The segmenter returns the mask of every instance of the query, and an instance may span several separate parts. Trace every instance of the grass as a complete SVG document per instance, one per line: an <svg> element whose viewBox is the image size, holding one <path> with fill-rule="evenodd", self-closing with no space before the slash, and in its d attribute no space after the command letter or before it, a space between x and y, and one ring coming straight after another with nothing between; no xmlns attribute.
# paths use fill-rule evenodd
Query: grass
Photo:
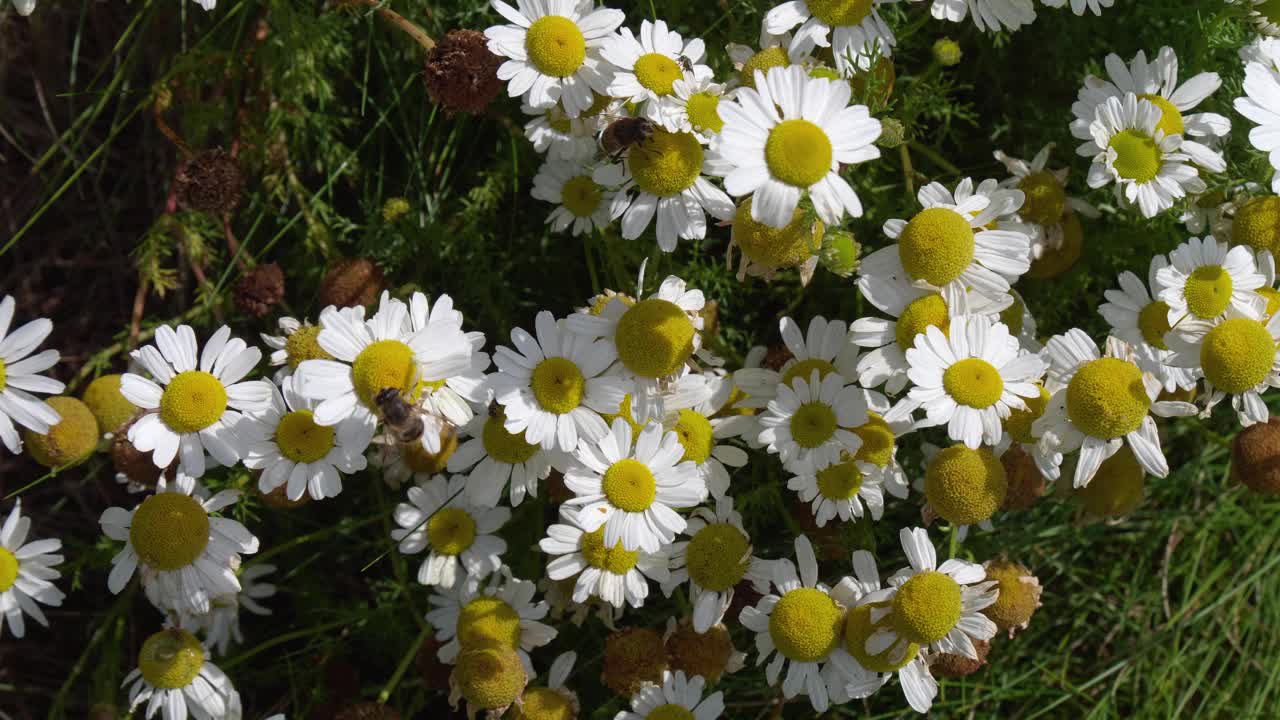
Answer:
<svg viewBox="0 0 1280 720"><path fill-rule="evenodd" d="M722 260L727 230L660 256L651 236L625 243L612 231L579 240L545 231L546 206L527 195L539 160L520 133L517 103L500 99L484 117L448 117L424 97L419 46L367 12L342 12L301 0L227 1L207 15L192 3L139 0L127 3L43 3L29 22L0 9L0 179L0 289L18 296L22 312L53 316L62 377L78 392L97 373L123 371L126 350L148 340L155 324L182 320L205 334L227 321L245 338L274 325L237 316L228 298L240 273L213 218L165 210L180 151L161 133L157 115L192 148L236 146L251 182L231 225L244 261L281 263L290 283L281 313L316 317L316 290L326 262L344 255L377 258L398 291L447 292L493 345L544 307L563 314L605 287L629 291L645 258L650 280L675 272L720 302L719 352L738 360L752 344L775 344L779 316L857 318L871 313L848 282L821 271L806 289L786 273L771 285L737 282ZM1211 422L1165 422L1164 441L1173 471L1167 480L1148 479L1145 505L1121 523L1082 524L1073 506L1056 498L997 520L997 532L972 535L958 553L978 561L1004 553L1036 570L1046 592L1029 630L995 644L990 666L967 680L946 682L933 712L940 717L1096 718L1273 717L1280 683L1279 501L1261 499L1230 481L1227 446L1234 422L1221 411ZM981 36L970 26L935 23L920 4L892 6L884 14L899 36L894 94L878 111L905 123L911 144L851 173L868 212L849 226L866 248L881 246L880 223L913 212L907 184L1001 175L991 150L1031 157L1045 142L1058 142L1055 165L1071 165L1073 192L1083 195L1085 170L1067 130L1070 104L1085 72L1100 72L1104 55L1173 46L1186 73L1218 70L1226 84L1206 105L1237 123L1228 173L1209 179L1214 191L1270 177L1266 160L1246 148L1243 119L1229 111L1243 74L1235 54L1251 33L1236 7L1194 0L1146 0L1112 8L1100 18L1044 9L1035 25L1014 35ZM401 498L370 472L349 481L340 499L285 512L250 499L234 511L262 540L263 551L248 561L279 565L272 618L245 617L245 641L219 660L245 696L249 716L327 717L354 700L384 701L408 718L441 712L445 695L415 657L432 646L424 620L428 594L415 580L417 561L393 551L388 511ZM131 502L113 482L109 460L101 455L76 468L48 474L23 459L0 458L0 495L22 498L42 534L64 538L66 606L24 640L0 639L0 705L22 717L85 717L93 705L123 703L119 683L160 618L133 589L113 598L104 589L112 548L96 531L102 508ZM1124 268L1142 273L1149 257L1186 239L1174 213L1142 222L1100 193L1086 194L1104 213L1086 226L1086 257L1064 278L1019 284L1045 335L1080 326L1098 338L1106 329L1094 310ZM765 4L743 0L696 3L654 0L621 4L632 26L649 16L705 38L718 72L728 72L724 42L754 43ZM733 490L762 557L788 557L797 527L777 461L755 454ZM892 505L883 522L848 524L835 539L841 554L821 566L828 581L848 571L853 548L875 549L886 574L902 562L895 529L920 522L917 499ZM596 684L604 627L594 619L534 656L540 669L560 650L576 649L583 717L611 718L624 704ZM454 27L484 28L496 17L478 2L395 0L390 6L437 38ZM544 495L519 507L505 533L516 575L539 578L546 558L529 550L555 515ZM804 702L778 707L757 670L722 680L731 718L812 717ZM830 717L909 717L901 692L892 684L870 700L834 708ZM623 623L659 627L688 603L680 596L628 615ZM961 42L965 61L950 70L933 65L929 47L945 34ZM380 216L385 199L408 197L412 214L393 223ZM243 469L214 478L218 487L251 484ZM754 651L739 627L738 648Z"/></svg>

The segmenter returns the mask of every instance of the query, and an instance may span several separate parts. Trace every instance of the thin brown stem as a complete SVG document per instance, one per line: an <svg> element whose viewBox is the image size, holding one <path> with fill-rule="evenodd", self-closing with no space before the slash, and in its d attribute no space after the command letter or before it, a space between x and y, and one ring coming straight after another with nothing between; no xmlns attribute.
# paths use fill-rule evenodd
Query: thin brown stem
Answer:
<svg viewBox="0 0 1280 720"><path fill-rule="evenodd" d="M381 6L380 0L338 0L338 5L352 6L361 5L375 9L376 13L412 38L428 52L435 47L435 42L430 36L415 24L392 10Z"/></svg>

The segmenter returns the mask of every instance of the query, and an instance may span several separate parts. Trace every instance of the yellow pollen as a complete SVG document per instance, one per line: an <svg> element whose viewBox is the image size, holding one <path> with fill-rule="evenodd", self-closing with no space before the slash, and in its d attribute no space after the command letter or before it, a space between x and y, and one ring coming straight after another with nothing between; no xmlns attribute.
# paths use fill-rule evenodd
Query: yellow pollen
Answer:
<svg viewBox="0 0 1280 720"><path fill-rule="evenodd" d="M227 408L227 393L221 382L210 373L197 370L191 370L177 374L164 389L160 403L160 415L167 427L179 434L195 433L217 422Z"/></svg>
<svg viewBox="0 0 1280 720"><path fill-rule="evenodd" d="M951 365L943 374L944 389L959 404L978 409L991 407L1002 397L1004 384L998 370L988 362L979 358L965 358Z"/></svg>
<svg viewBox="0 0 1280 720"><path fill-rule="evenodd" d="M814 588L801 588L789 591L778 601L770 615L769 624L770 637L779 651L788 659L803 662L818 662L825 658L840 642L842 636L844 615L838 604L826 593Z"/></svg>
<svg viewBox="0 0 1280 720"><path fill-rule="evenodd" d="M496 461L510 465L519 465L529 460L538 451L538 446L525 441L523 434L514 434L507 431L504 426L504 419L502 415L492 415L486 420L482 433L482 442L486 453Z"/></svg>
<svg viewBox="0 0 1280 720"><path fill-rule="evenodd" d="M627 154L627 163L638 188L659 197L673 196L693 186L702 171L704 151L696 136L690 133L673 133L659 128L642 144Z"/></svg>
<svg viewBox="0 0 1280 720"><path fill-rule="evenodd" d="M834 500L847 500L853 498L859 493L864 477L854 460L847 459L842 462L830 466L817 473L817 483L820 494L826 498Z"/></svg>
<svg viewBox="0 0 1280 720"><path fill-rule="evenodd" d="M1251 199L1245 203L1236 211L1232 223L1231 233L1233 241L1247 245L1256 250L1269 250L1276 256L1280 256L1280 196L1269 195Z"/></svg>
<svg viewBox="0 0 1280 720"><path fill-rule="evenodd" d="M874 0L808 0L808 6L811 14L830 27L849 26L856 26L861 24L871 12Z"/></svg>
<svg viewBox="0 0 1280 720"><path fill-rule="evenodd" d="M783 121L771 130L765 145L765 160L771 175L782 182L805 189L823 179L832 169L833 147L825 131L814 123L801 119L792 119Z"/></svg>
<svg viewBox="0 0 1280 720"><path fill-rule="evenodd" d="M878 655L871 655L865 651L865 644L868 638L877 631L889 628L892 621L887 616L874 625L871 621L872 608L888 607L889 602L885 602L863 605L852 608L847 612L844 625L844 647L863 667L877 673L892 673L906 666L919 653L919 646L915 643L909 643L901 660L896 663L890 662L889 657L894 648L887 649Z"/></svg>
<svg viewBox="0 0 1280 720"><path fill-rule="evenodd" d="M922 279L940 288L955 279L973 262L975 247L974 233L966 217L955 211L944 208L928 208L915 215L906 225L899 238L899 256L905 271L914 279Z"/></svg>
<svg viewBox="0 0 1280 720"><path fill-rule="evenodd" d="M275 441L281 453L291 460L298 463L311 463L323 459L334 446L335 432L332 427L319 426L314 422L312 410L296 410L284 415L276 429Z"/></svg>
<svg viewBox="0 0 1280 720"><path fill-rule="evenodd" d="M543 409L554 414L565 414L580 406L585 389L585 380L582 373L576 364L566 358L558 357L551 357L540 362L533 370L531 384L533 395Z"/></svg>
<svg viewBox="0 0 1280 720"><path fill-rule="evenodd" d="M825 229L822 223L812 218L801 208L797 207L789 224L782 228L774 228L754 220L751 216L752 198L748 197L737 206L731 231L733 241L752 262L766 268L773 269L800 265L821 250Z"/></svg>
<svg viewBox="0 0 1280 720"><path fill-rule="evenodd" d="M396 340L384 340L371 343L358 354L352 366L353 385L360 401L369 409L376 409L375 398L382 389L397 388L402 394L409 395L416 385L416 365L412 349L403 342Z"/></svg>
<svg viewBox="0 0 1280 720"><path fill-rule="evenodd" d="M158 570L171 571L190 566L204 551L209 542L210 526L207 512L199 502L189 496L177 493L165 492L146 497L134 512L130 525L129 538L134 549L145 564Z"/></svg>
<svg viewBox="0 0 1280 720"><path fill-rule="evenodd" d="M20 564L13 552L3 547L0 547L0 593L6 592L15 584L19 574L19 568Z"/></svg>
<svg viewBox="0 0 1280 720"><path fill-rule="evenodd" d="M644 720L695 720L695 716L692 711L680 705L671 703L667 703L657 707L652 710L645 716Z"/></svg>
<svg viewBox="0 0 1280 720"><path fill-rule="evenodd" d="M719 96L706 92L699 92L691 95L687 101L686 110L690 123L695 131L718 133L723 129L723 121L718 112Z"/></svg>
<svg viewBox="0 0 1280 720"><path fill-rule="evenodd" d="M639 57L635 62L634 71L637 81L644 87L658 96L666 96L672 94L674 82L684 77L683 69L677 62L660 53L649 53Z"/></svg>
<svg viewBox="0 0 1280 720"><path fill-rule="evenodd" d="M581 31L573 21L563 16L546 15L533 22L526 32L525 48L530 61L543 74L554 77L565 77L573 74L583 65L586 55L585 39Z"/></svg>
<svg viewBox="0 0 1280 720"><path fill-rule="evenodd" d="M1003 465L989 448L970 449L961 443L939 451L930 462L926 470L925 493L929 504L939 516L956 525L972 525L988 519L1001 507L1008 490L1007 478Z"/></svg>
<svg viewBox="0 0 1280 720"><path fill-rule="evenodd" d="M576 711L573 704L566 695L552 688L538 687L527 689L523 695L521 704L512 708L514 720L576 720Z"/></svg>
<svg viewBox="0 0 1280 720"><path fill-rule="evenodd" d="M824 379L831 373L837 370L831 362L816 358L811 358L806 360L797 362L784 372L781 380L783 384L790 386L796 378L801 378L807 382L811 379L813 371L818 371L820 379Z"/></svg>
<svg viewBox="0 0 1280 720"><path fill-rule="evenodd" d="M1032 434L1032 427L1035 421L1041 417L1046 409L1051 396L1041 384L1037 383L1039 396L1030 398L1022 398L1028 409L1017 409L1012 411L1009 418L1004 421L1004 428L1015 442L1030 444L1037 442L1038 438Z"/></svg>
<svg viewBox="0 0 1280 720"><path fill-rule="evenodd" d="M1109 147L1115 151L1116 157L1113 164L1117 173L1122 179L1134 181L1139 184L1147 183L1157 177L1163 163L1161 151L1153 138L1139 131L1133 130L1124 130L1113 136L1109 142Z"/></svg>
<svg viewBox="0 0 1280 720"><path fill-rule="evenodd" d="M1215 388L1231 394L1243 393L1254 388L1267 379L1271 372L1276 359L1276 342L1262 322L1248 318L1234 318L1225 320L1207 333L1202 341L1200 359L1207 381L1213 384Z"/></svg>
<svg viewBox="0 0 1280 720"><path fill-rule="evenodd" d="M523 668L518 654L511 649L500 647L489 647L477 649L464 649L459 655L451 677L452 683L467 702L469 711L484 710L495 715L519 700L527 682L527 674Z"/></svg>
<svg viewBox="0 0 1280 720"><path fill-rule="evenodd" d="M1129 514L1141 504L1144 494L1145 472L1126 444L1111 457L1104 461L1087 486L1074 490L1075 495L1088 514L1103 518L1122 517Z"/></svg>
<svg viewBox="0 0 1280 720"><path fill-rule="evenodd" d="M580 538L579 550L588 564L592 567L603 570L616 575L624 575L636 566L639 556L639 551L627 551L620 540L613 548L606 548L604 541L604 527L589 533L583 533Z"/></svg>
<svg viewBox="0 0 1280 720"><path fill-rule="evenodd" d="M1087 435L1107 440L1124 436L1140 427L1150 407L1150 400L1146 392L1140 369L1132 363L1116 358L1102 358L1090 362L1079 369L1069 383L1067 391L1067 413L1073 424Z"/></svg>
<svg viewBox="0 0 1280 720"><path fill-rule="evenodd" d="M1138 96L1140 100L1145 100L1157 106L1162 111L1162 117L1156 126L1167 135L1182 135L1185 131L1184 119L1180 111L1167 99L1159 95L1151 94L1142 94Z"/></svg>
<svg viewBox="0 0 1280 720"><path fill-rule="evenodd" d="M144 642L139 654L139 669L145 680L155 688L170 690L185 688L198 676L205 662L205 652L199 641L189 632L175 628L154 633Z"/></svg>
<svg viewBox="0 0 1280 720"><path fill-rule="evenodd" d="M755 88L755 80L754 75L755 71L759 71L767 75L769 69L776 67L786 67L790 65L790 60L785 47L775 46L760 51L746 61L740 71L740 81L747 87Z"/></svg>
<svg viewBox="0 0 1280 720"><path fill-rule="evenodd" d="M609 467L602 480L602 489L609 502L622 511L635 513L642 512L652 505L656 497L656 482L652 473L645 464L632 458L623 458Z"/></svg>
<svg viewBox="0 0 1280 720"><path fill-rule="evenodd" d="M589 176L583 175L571 178L563 185L561 193L563 206L576 217L589 217L598 209L602 196L602 190Z"/></svg>
<svg viewBox="0 0 1280 720"><path fill-rule="evenodd" d="M1231 275L1222 266L1216 265L1197 266L1185 283L1184 296L1189 312L1199 318L1204 319L1216 318L1226 310L1230 303L1233 290L1233 281Z"/></svg>
<svg viewBox="0 0 1280 720"><path fill-rule="evenodd" d="M698 531L690 541L687 547L686 563L690 578L696 584L705 589L718 592L734 587L744 576L750 563L750 545L747 536L732 524L722 522L707 525Z"/></svg>
<svg viewBox="0 0 1280 720"><path fill-rule="evenodd" d="M647 378L662 378L677 372L693 353L696 329L686 313L672 302L658 298L651 298L639 302L628 309L619 319L615 334L615 342L619 358L626 367L637 375Z"/></svg>
<svg viewBox="0 0 1280 720"><path fill-rule="evenodd" d="M295 370L303 361L315 359L332 360L332 356L319 345L318 340L321 328L314 325L304 325L286 337L285 348L288 365Z"/></svg>
<svg viewBox="0 0 1280 720"><path fill-rule="evenodd" d="M1044 225L1056 225L1061 221L1066 208L1066 198L1065 189L1052 172L1042 170L1030 174L1020 180L1018 186L1025 196L1024 204L1019 212L1023 218L1033 223Z"/></svg>
<svg viewBox="0 0 1280 720"><path fill-rule="evenodd" d="M924 571L912 577L898 589L893 601L893 623L898 632L909 641L921 645L937 642L943 638L956 626L962 615L962 596L960 584L946 574L936 571Z"/></svg>
<svg viewBox="0 0 1280 720"><path fill-rule="evenodd" d="M894 432L878 413L868 412L868 422L851 430L860 438L862 443L855 455L855 459L866 462L880 468L884 468L893 460L896 444Z"/></svg>
<svg viewBox="0 0 1280 720"><path fill-rule="evenodd" d="M1164 338L1171 329L1168 317L1170 308L1166 302L1157 300L1146 305L1139 313L1138 326L1144 339L1149 345L1161 349L1168 349Z"/></svg>
<svg viewBox="0 0 1280 720"><path fill-rule="evenodd" d="M476 535L476 523L469 513L459 507L446 507L436 512L427 523L427 532L429 543L434 551L443 555L457 555L469 548L474 542Z"/></svg>
<svg viewBox="0 0 1280 720"><path fill-rule="evenodd" d="M701 413L688 409L684 409L679 412L678 420L673 430L677 435L685 451L682 460L691 461L699 465L710 459L714 444L713 429L709 420Z"/></svg>
<svg viewBox="0 0 1280 720"><path fill-rule="evenodd" d="M803 404L796 410L791 419L790 426L792 437L800 447L810 449L819 447L832 438L837 426L837 419L834 410L826 404L816 402Z"/></svg>
<svg viewBox="0 0 1280 720"><path fill-rule="evenodd" d="M496 597L488 596L481 596L472 600L461 609L457 623L457 637L460 645L464 650L491 647L503 647L513 649L519 648L521 632L519 615L508 603Z"/></svg>
<svg viewBox="0 0 1280 720"><path fill-rule="evenodd" d="M925 333L928 327L938 327L945 335L949 335L950 316L946 304L941 295L934 293L913 300L903 310L896 323L895 338L900 348L904 351L913 348L917 335Z"/></svg>

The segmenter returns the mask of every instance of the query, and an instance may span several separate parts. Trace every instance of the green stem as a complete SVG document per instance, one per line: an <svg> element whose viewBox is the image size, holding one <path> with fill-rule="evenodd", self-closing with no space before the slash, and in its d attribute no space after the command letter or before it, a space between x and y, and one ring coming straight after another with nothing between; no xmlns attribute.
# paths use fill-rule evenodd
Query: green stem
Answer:
<svg viewBox="0 0 1280 720"><path fill-rule="evenodd" d="M385 705L404 674L417 655L421 646L433 629L428 625L424 625L417 638L402 658L393 674L378 695L377 703Z"/></svg>
<svg viewBox="0 0 1280 720"><path fill-rule="evenodd" d="M949 558L956 558L959 542L959 526L952 523L950 531L949 552Z"/></svg>
<svg viewBox="0 0 1280 720"><path fill-rule="evenodd" d="M938 152L932 148L914 141L910 141L906 144L912 149L922 154L935 164L947 172L951 174L959 176L965 174L960 169L949 161Z"/></svg>

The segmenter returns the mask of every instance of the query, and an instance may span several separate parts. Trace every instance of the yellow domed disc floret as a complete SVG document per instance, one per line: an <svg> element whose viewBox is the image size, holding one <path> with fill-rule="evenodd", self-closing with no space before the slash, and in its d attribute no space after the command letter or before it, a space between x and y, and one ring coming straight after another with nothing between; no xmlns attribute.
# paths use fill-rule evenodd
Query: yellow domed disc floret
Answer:
<svg viewBox="0 0 1280 720"><path fill-rule="evenodd" d="M1207 333L1202 341L1200 359L1206 378L1217 389L1234 394L1242 393L1254 388L1266 380L1272 370L1276 357L1276 342L1262 322L1249 318L1233 318L1225 320Z"/></svg>
<svg viewBox="0 0 1280 720"><path fill-rule="evenodd" d="M656 482L653 474L643 462L630 458L623 458L609 467L602 480L602 488L606 497L612 505L626 512L642 512L652 505L656 497Z"/></svg>
<svg viewBox="0 0 1280 720"><path fill-rule="evenodd" d="M531 63L543 74L554 77L567 77L577 71L584 63L586 56L585 39L582 32L573 21L566 17L554 15L546 15L533 22L528 29L525 40L525 49Z"/></svg>
<svg viewBox="0 0 1280 720"><path fill-rule="evenodd" d="M139 409L127 400L120 391L122 374L110 374L98 377L87 387L82 397L83 401L93 414L101 431L108 432L114 431L130 419ZM0 389L4 386L0 379ZM0 370L1 377L4 370Z"/></svg>
<svg viewBox="0 0 1280 720"><path fill-rule="evenodd" d="M508 648L485 648L465 650L458 656L452 675L452 681L472 709L497 711L508 707L521 697L527 682L527 675L516 652Z"/></svg>
<svg viewBox="0 0 1280 720"><path fill-rule="evenodd" d="M1136 130L1123 130L1112 137L1109 142L1109 146L1116 154L1113 165L1116 172L1122 179L1133 181L1140 184L1149 182L1157 177L1163 163L1161 150L1152 137Z"/></svg>
<svg viewBox="0 0 1280 720"><path fill-rule="evenodd" d="M1182 135L1185 131L1185 126L1182 114L1174 104L1162 96L1153 94L1142 94L1138 96L1140 100L1145 100L1157 106L1162 111L1162 117L1156 127L1167 135Z"/></svg>
<svg viewBox="0 0 1280 720"><path fill-rule="evenodd" d="M893 460L895 451L896 442L893 430L878 413L868 412L868 422L851 430L860 438L862 443L855 455L855 459L869 463L877 467L884 468Z"/></svg>
<svg viewBox="0 0 1280 720"><path fill-rule="evenodd" d="M481 596L472 600L462 607L457 623L457 636L459 644L465 649L489 647L504 647L514 649L519 647L521 632L519 615L508 603L496 597L488 596Z"/></svg>
<svg viewBox="0 0 1280 720"><path fill-rule="evenodd" d="M7 592L15 583L18 577L20 564L13 552L0 546L0 593Z"/></svg>
<svg viewBox="0 0 1280 720"><path fill-rule="evenodd" d="M923 280L940 287L956 279L973 261L975 249L975 236L968 219L956 211L945 208L928 208L915 215L903 229L899 238L899 258L906 272L914 279Z"/></svg>
<svg viewBox="0 0 1280 720"><path fill-rule="evenodd" d="M1158 300L1148 304L1139 311L1138 326L1144 340L1154 347L1161 349L1168 349L1165 340L1165 335L1172 329L1168 319L1169 307L1167 303Z"/></svg>
<svg viewBox="0 0 1280 720"><path fill-rule="evenodd" d="M1024 203L1018 212L1025 219L1033 223L1044 225L1056 225L1061 221L1066 208L1066 192L1060 181L1050 171L1042 170L1027 175L1019 181L1018 187L1025 195Z"/></svg>
<svg viewBox="0 0 1280 720"><path fill-rule="evenodd" d="M807 4L811 14L830 27L849 26L856 26L861 24L871 12L874 0L809 0Z"/></svg>
<svg viewBox="0 0 1280 720"><path fill-rule="evenodd" d="M832 169L833 146L825 131L817 125L807 120L799 119L789 119L781 122L771 130L765 145L765 160L771 175L778 180L796 187L806 188L823 179Z"/></svg>
<svg viewBox="0 0 1280 720"><path fill-rule="evenodd" d="M747 537L741 530L729 523L714 523L701 528L690 541L687 548L686 563L690 579L696 584L708 590L719 592L732 588L744 577L750 562L750 545Z"/></svg>
<svg viewBox="0 0 1280 720"><path fill-rule="evenodd" d="M1233 290L1233 278L1222 266L1214 265L1198 266L1188 278L1185 285L1184 294L1188 310L1194 315L1202 319L1216 318L1226 310L1231 301Z"/></svg>
<svg viewBox="0 0 1280 720"><path fill-rule="evenodd" d="M179 434L195 433L217 422L227 408L227 393L221 382L210 373L197 370L191 370L177 374L162 391L159 414L167 427Z"/></svg>
<svg viewBox="0 0 1280 720"><path fill-rule="evenodd" d="M928 327L938 327L945 335L949 334L950 317L946 304L940 294L928 294L914 300L905 307L896 323L895 338L902 351L913 348L916 336L925 333Z"/></svg>
<svg viewBox="0 0 1280 720"><path fill-rule="evenodd" d="M1088 435L1107 440L1124 436L1140 428L1151 404L1143 382L1141 370L1133 363L1116 358L1099 358L1081 367L1072 378L1067 389L1067 414L1074 425Z"/></svg>
<svg viewBox="0 0 1280 720"><path fill-rule="evenodd" d="M846 500L856 497L861 487L864 479L863 474L854 460L846 459L842 462L834 464L822 470L817 472L817 484L819 492L823 497L834 500Z"/></svg>
<svg viewBox="0 0 1280 720"><path fill-rule="evenodd" d="M723 121L718 112L720 96L705 92L691 94L686 104L686 111L691 125L695 131L704 132L719 133L723 128Z"/></svg>
<svg viewBox="0 0 1280 720"><path fill-rule="evenodd" d="M887 606L888 602L856 606L847 612L844 625L844 647L865 669L878 673L892 673L906 666L919 653L919 645L915 643L908 643L902 658L897 662L891 662L889 658L893 648L887 649L876 656L866 652L865 647L866 640L874 633L889 626L891 622L888 617L875 624L871 622L872 609Z"/></svg>
<svg viewBox="0 0 1280 720"><path fill-rule="evenodd" d="M408 396L416 384L417 369L413 351L409 346L399 340L382 340L371 343L358 354L352 365L352 379L357 396L363 404L371 409L376 407L375 398L382 389L393 388Z"/></svg>
<svg viewBox="0 0 1280 720"><path fill-rule="evenodd" d="M275 441L282 454L289 459L298 463L311 463L323 459L335 445L335 428L317 425L314 421L312 410L296 410L288 413L280 421L276 430Z"/></svg>
<svg viewBox="0 0 1280 720"><path fill-rule="evenodd" d="M321 328L314 325L304 325L286 337L285 350L289 367L296 369L303 361L316 359L325 360L333 360L332 356L319 345L318 340Z"/></svg>
<svg viewBox="0 0 1280 720"><path fill-rule="evenodd" d="M1108 518L1121 517L1129 514L1142 503L1144 492L1145 472L1127 445L1102 463L1087 486L1075 490L1075 495L1088 513L1098 517Z"/></svg>
<svg viewBox="0 0 1280 720"><path fill-rule="evenodd" d="M101 433L97 420L87 405L74 397L57 396L46 399L46 403L60 415L60 421L52 426L46 434L39 434L28 430L24 432L28 451L33 459L45 467L54 468L70 465L92 453L97 446Z"/></svg>
<svg viewBox="0 0 1280 720"><path fill-rule="evenodd" d="M1011 410L1010 417L1004 421L1004 429L1014 441L1028 444L1037 442L1038 438L1033 434L1032 429L1034 422L1042 416L1048 405L1051 396L1043 386L1037 383L1039 392L1038 396L1029 398L1022 398L1027 408Z"/></svg>
<svg viewBox="0 0 1280 720"><path fill-rule="evenodd" d="M831 362L816 358L812 358L797 362L790 367L782 374L781 382L789 387L796 378L800 378L808 382L811 378L814 371L818 371L819 379L825 379L831 372L836 372L836 368Z"/></svg>
<svg viewBox="0 0 1280 720"><path fill-rule="evenodd" d="M925 491L929 504L939 516L956 525L971 525L988 519L1001 507L1008 489L1007 479L1003 466L989 448L970 449L961 443L939 451L930 462L926 470Z"/></svg>
<svg viewBox="0 0 1280 720"><path fill-rule="evenodd" d="M744 63L740 71L741 82L747 87L755 88L754 72L759 71L766 74L769 69L777 67L786 67L791 64L786 48L781 46L775 46L761 50Z"/></svg>
<svg viewBox="0 0 1280 720"><path fill-rule="evenodd" d="M696 136L684 132L674 133L656 128L649 139L628 154L627 159L631 173L638 187L644 191L659 197L673 196L693 186L700 175L704 158L704 151Z"/></svg>
<svg viewBox="0 0 1280 720"><path fill-rule="evenodd" d="M482 434L482 441L485 451L490 457L499 462L511 465L518 465L524 463L534 456L540 447L529 443L524 438L523 434L512 434L505 429L503 415L492 415L486 419Z"/></svg>
<svg viewBox="0 0 1280 720"><path fill-rule="evenodd" d="M819 447L832 438L837 426L837 418L833 409L827 405L815 402L801 405L792 416L790 423L790 430L793 438L800 447L810 449Z"/></svg>
<svg viewBox="0 0 1280 720"><path fill-rule="evenodd" d="M1231 228L1232 240L1249 246L1255 250L1269 250L1275 255L1280 254L1280 197L1274 195L1254 198L1246 202L1236 211Z"/></svg>
<svg viewBox="0 0 1280 720"><path fill-rule="evenodd" d="M189 632L174 627L151 635L144 643L139 653L138 666L143 677L149 684L158 689L175 690L188 687L200 673L205 661L204 649L198 640Z"/></svg>
<svg viewBox="0 0 1280 720"><path fill-rule="evenodd" d="M1029 570L1020 564L1006 560L998 560L988 564L986 571L986 580L998 582L998 594L995 603L982 610L1002 631L1025 626L1039 606L1040 588L1037 582L1027 582L1034 579Z"/></svg>
<svg viewBox="0 0 1280 720"><path fill-rule="evenodd" d="M788 659L801 662L818 662L827 656L840 642L843 630L844 614L840 607L828 594L817 589L801 587L787 592L775 605L769 620L769 634L775 646Z"/></svg>
<svg viewBox="0 0 1280 720"><path fill-rule="evenodd" d="M538 364L532 372L531 387L535 398L543 409L555 414L567 413L580 406L585 389L585 379L577 365L570 360L560 357L549 357Z"/></svg>
<svg viewBox="0 0 1280 720"><path fill-rule="evenodd" d="M130 525L129 538L134 549L145 564L158 570L171 571L189 566L202 554L209 542L210 525L207 512L198 501L189 496L177 493L165 492L147 497L134 512Z"/></svg>
<svg viewBox="0 0 1280 720"><path fill-rule="evenodd" d="M637 81L644 87L659 96L666 96L672 94L674 82L684 77L683 70L676 61L660 53L648 53L641 56L635 61L634 70Z"/></svg>
<svg viewBox="0 0 1280 720"><path fill-rule="evenodd" d="M943 386L947 393L959 404L973 408L982 409L990 407L1000 400L1003 393L1004 383L997 369L988 362L979 358L965 358L951 365L943 374Z"/></svg>
<svg viewBox="0 0 1280 720"><path fill-rule="evenodd" d="M636 566L639 556L639 551L629 551L625 549L620 541L612 548L606 548L604 541L604 528L601 527L594 531L580 535L579 550L588 564L592 567L617 575L624 575Z"/></svg>
<svg viewBox="0 0 1280 720"><path fill-rule="evenodd" d="M666 377L678 371L693 353L696 329L686 313L672 302L658 298L649 298L628 308L618 321L615 338L619 358L628 369L641 377L650 378Z"/></svg>
<svg viewBox="0 0 1280 720"><path fill-rule="evenodd" d="M458 555L473 545L477 533L475 520L466 510L456 507L446 507L436 512L427 523L426 529L429 543L435 552L444 555Z"/></svg>
<svg viewBox="0 0 1280 720"><path fill-rule="evenodd" d="M568 696L557 690L545 687L538 687L525 690L521 704L513 708L513 720L575 720L577 716L576 708Z"/></svg>
<svg viewBox="0 0 1280 720"><path fill-rule="evenodd" d="M910 578L898 590L893 599L893 624L900 634L909 641L921 646L940 641L955 627L962 615L962 594L960 585L948 575L937 571L924 571Z"/></svg>
<svg viewBox="0 0 1280 720"><path fill-rule="evenodd" d="M772 228L751 218L752 197L748 197L737 206L732 227L733 241L751 261L761 266L772 269L792 267L802 264L821 249L825 228L823 224L813 219L801 208L797 207L789 224L782 228Z"/></svg>
<svg viewBox="0 0 1280 720"><path fill-rule="evenodd" d="M710 459L714 444L713 429L708 418L702 414L693 410L685 409L679 411L677 423L672 429L676 434L685 451L681 461L691 461L700 465Z"/></svg>
<svg viewBox="0 0 1280 720"><path fill-rule="evenodd" d="M573 216L581 218L590 217L599 207L603 194L601 187L588 175L581 175L568 179L561 188L562 204Z"/></svg>

